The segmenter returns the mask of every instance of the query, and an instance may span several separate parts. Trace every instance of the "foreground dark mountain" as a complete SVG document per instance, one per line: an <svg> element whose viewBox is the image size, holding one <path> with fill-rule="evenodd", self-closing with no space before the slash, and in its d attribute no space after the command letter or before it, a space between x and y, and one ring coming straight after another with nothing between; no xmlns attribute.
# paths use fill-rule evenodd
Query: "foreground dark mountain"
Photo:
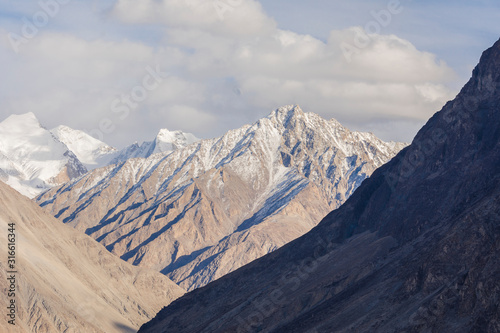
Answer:
<svg viewBox="0 0 500 333"><path fill-rule="evenodd" d="M471 79L456 98L429 120L410 146L366 180L342 207L334 211L309 233L277 251L177 300L158 314L155 319L142 327L143 332L500 332L500 41L484 53Z"/></svg>

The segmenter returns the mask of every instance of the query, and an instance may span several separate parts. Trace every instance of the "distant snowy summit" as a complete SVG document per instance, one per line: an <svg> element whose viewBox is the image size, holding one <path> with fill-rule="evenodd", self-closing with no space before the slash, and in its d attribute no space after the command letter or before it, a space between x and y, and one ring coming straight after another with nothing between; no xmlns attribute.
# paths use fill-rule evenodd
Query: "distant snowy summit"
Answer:
<svg viewBox="0 0 500 333"><path fill-rule="evenodd" d="M125 161L132 158L147 158L154 154L163 153L169 153L187 146L200 140L195 136L193 134L180 131L170 131L167 129L161 129L153 141L143 142L140 146L137 142L127 147L120 151L110 164L114 164Z"/></svg>
<svg viewBox="0 0 500 333"><path fill-rule="evenodd" d="M30 112L22 115L12 115L0 123L0 179L28 197L32 198L51 188L62 184L79 177L92 170L132 159L147 159L155 155L164 156L183 149L201 141L191 133L161 129L153 140L134 144L119 150L81 131L62 125L50 130L42 126L34 114ZM231 146L233 141L239 141L233 152L224 158L217 167L223 166L235 159L242 160L241 155L248 151L248 144L261 146L268 155L266 163L274 163L275 159L283 160L283 165L287 167L294 165L308 175L304 168L311 164L313 159L302 160L301 151L309 150L319 156L317 151L319 145L328 150L340 151L342 156L350 156L357 159L361 150L374 167L378 167L387 161L387 156L392 156L406 145L401 143L383 142L370 133L352 132L333 119L327 121L313 113L305 113L296 105L288 105L274 110L268 117L261 119L252 125L246 125L238 129L230 131L216 141L226 147ZM361 171L359 177L350 178L348 194L369 174ZM210 150L202 158L203 164L210 165L214 158ZM281 145L287 148L273 156ZM343 194L334 201L342 202L345 198ZM244 163L243 168L248 172L249 165ZM209 146L210 139L201 146Z"/></svg>
<svg viewBox="0 0 500 333"><path fill-rule="evenodd" d="M51 133L68 147L86 167L89 171L90 170L107 165L118 152L115 148L110 146L99 140L80 130L76 130L64 125L61 125L51 130Z"/></svg>
<svg viewBox="0 0 500 333"><path fill-rule="evenodd" d="M193 135L179 131L160 130L154 141L146 142L140 145L136 143L121 150L115 148L103 142L80 130L76 130L64 125L49 130L42 126L34 114L30 112L22 115L12 115L0 123L0 180L6 183L27 197L32 198L53 187L59 185L83 175L91 170L127 160L131 158L146 158L154 154L163 153L169 153L200 140Z"/></svg>
<svg viewBox="0 0 500 333"><path fill-rule="evenodd" d="M54 186L62 184L86 173L87 169L67 146L56 138L50 131L41 126L35 115L31 112L20 115L12 115L0 123L0 179L21 193L31 198Z"/></svg>

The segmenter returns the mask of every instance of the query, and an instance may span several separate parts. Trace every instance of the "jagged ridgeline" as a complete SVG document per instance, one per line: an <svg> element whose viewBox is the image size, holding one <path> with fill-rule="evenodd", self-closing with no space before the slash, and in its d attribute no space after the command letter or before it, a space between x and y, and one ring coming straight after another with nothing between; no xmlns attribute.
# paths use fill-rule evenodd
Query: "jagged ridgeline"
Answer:
<svg viewBox="0 0 500 333"><path fill-rule="evenodd" d="M154 154L169 153L199 140L192 134L179 131L170 131L166 129L161 129L153 141L144 142L140 145L135 143L119 151L103 142L80 130L76 130L64 125L48 130L41 124L33 113L29 112L24 114L15 114L0 122L0 180L9 185L27 197L32 198L55 186L60 185L83 175L90 170L121 162L131 158L146 158Z"/></svg>
<svg viewBox="0 0 500 333"><path fill-rule="evenodd" d="M188 291L203 286L253 260L273 251L310 230L330 211L343 203L374 170L391 159L406 144L382 141L369 133L352 132L333 119L328 121L313 113L305 113L297 106L286 106L273 111L269 116L254 123L229 132L218 138L191 143L188 137L182 136L184 144L171 151L133 159L93 171L73 181L44 193L36 199L44 209L63 221L93 237L123 259L136 265L153 268L165 274Z"/></svg>
<svg viewBox="0 0 500 333"><path fill-rule="evenodd" d="M189 293L162 310L153 321L143 326L140 332L288 332L500 332L500 40L484 53L470 80L453 101L447 103L419 132L410 146L372 174L339 209L332 212L312 231L278 250L206 286Z"/></svg>

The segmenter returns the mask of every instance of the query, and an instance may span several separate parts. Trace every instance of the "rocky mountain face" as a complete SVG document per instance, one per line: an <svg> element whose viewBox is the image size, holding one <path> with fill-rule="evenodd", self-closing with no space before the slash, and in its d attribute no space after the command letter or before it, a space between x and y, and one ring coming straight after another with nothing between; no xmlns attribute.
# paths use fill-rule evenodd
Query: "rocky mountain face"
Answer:
<svg viewBox="0 0 500 333"><path fill-rule="evenodd" d="M0 332L36 332L40 333L69 332L135 332L142 323L150 318L166 304L185 292L162 274L151 270L135 267L110 254L104 247L91 238L77 231L46 213L37 205L0 181L0 224L2 228L0 236L0 290L2 295L0 302L5 317L0 320ZM15 325L9 324L7 314L11 299L15 301L16 309ZM15 258L15 262L7 261L8 242L14 244L13 248L9 247L10 255ZM8 236L10 227L15 237Z"/></svg>
<svg viewBox="0 0 500 333"><path fill-rule="evenodd" d="M95 170L83 177L47 192L37 198L37 202L48 212L70 225L91 235L109 250L128 262L160 271L188 290L203 286L255 259L273 251L310 230L327 213L338 206L377 168L392 158L405 145L400 143L386 143L367 133L351 132L334 120L327 121L312 113L305 113L297 106L286 106L278 109L254 124L230 131L220 138L200 141L168 154L155 154L146 159L131 159L119 164Z"/></svg>
<svg viewBox="0 0 500 333"><path fill-rule="evenodd" d="M458 332L500 332L500 324L500 40L493 47L485 51L470 80L457 97L432 117L419 132L411 145L403 150L391 161L374 172L340 208L331 213L312 231L278 250L202 288L189 293L161 311L154 320L142 327L141 332Z"/></svg>
<svg viewBox="0 0 500 333"><path fill-rule="evenodd" d="M192 134L179 131L170 131L167 129L161 129L153 141L149 141L143 142L140 146L137 142L121 150L112 160L110 164L116 164L132 158L147 158L154 154L163 153L170 153L174 151L185 147L200 140Z"/></svg>
<svg viewBox="0 0 500 333"><path fill-rule="evenodd" d="M60 141L66 145L71 152L73 152L80 162L89 170L104 166L110 164L111 160L116 157L118 151L114 148L82 131L73 129L67 126L61 125L51 130L51 133Z"/></svg>
<svg viewBox="0 0 500 333"><path fill-rule="evenodd" d="M88 171L84 166L67 146L53 136L51 132L42 127L33 113L27 113L22 115L12 115L0 123L0 180L8 184L21 193L31 198L54 186L62 184L84 174Z"/></svg>

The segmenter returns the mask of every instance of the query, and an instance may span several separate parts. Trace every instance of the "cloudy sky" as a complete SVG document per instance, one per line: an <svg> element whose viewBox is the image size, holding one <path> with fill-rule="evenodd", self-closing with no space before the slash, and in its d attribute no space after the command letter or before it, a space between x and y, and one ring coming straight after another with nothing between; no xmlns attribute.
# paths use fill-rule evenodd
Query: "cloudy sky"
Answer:
<svg viewBox="0 0 500 333"><path fill-rule="evenodd" d="M13 113L33 112L48 129L62 124L86 131L117 147L122 147L132 142L152 139L160 128L177 129L193 133L202 138L216 137L228 130L257 120L281 105L298 104L306 111L317 113L326 118L335 118L353 130L371 131L385 140L411 141L416 132L447 100L452 99L467 80L481 53L500 37L500 2L492 0L417 1L405 0L313 0L309 1L287 0L58 0L25 1L0 0L0 121Z"/></svg>

